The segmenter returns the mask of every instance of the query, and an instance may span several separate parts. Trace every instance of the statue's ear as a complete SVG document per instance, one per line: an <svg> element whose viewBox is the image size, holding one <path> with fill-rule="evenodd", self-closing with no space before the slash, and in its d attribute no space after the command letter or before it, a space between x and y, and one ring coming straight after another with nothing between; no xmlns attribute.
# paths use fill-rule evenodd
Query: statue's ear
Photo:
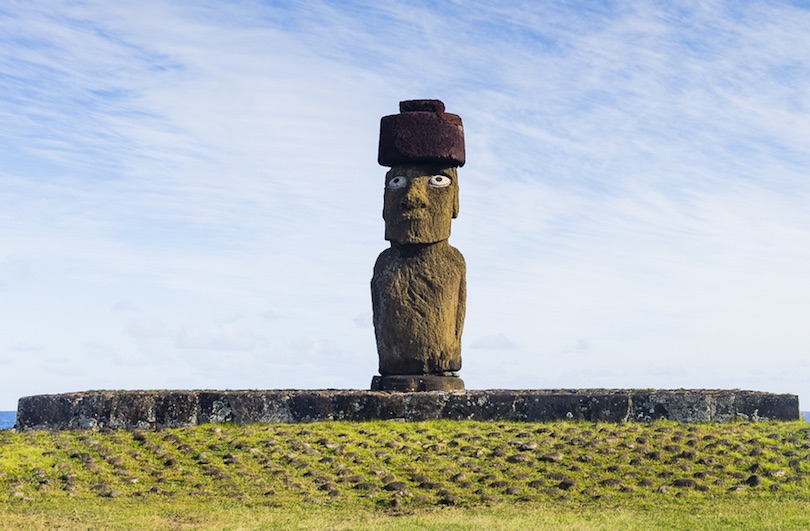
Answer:
<svg viewBox="0 0 810 531"><path fill-rule="evenodd" d="M458 187L457 185L455 186L453 203L452 218L454 219L458 217L459 209L459 194Z"/></svg>

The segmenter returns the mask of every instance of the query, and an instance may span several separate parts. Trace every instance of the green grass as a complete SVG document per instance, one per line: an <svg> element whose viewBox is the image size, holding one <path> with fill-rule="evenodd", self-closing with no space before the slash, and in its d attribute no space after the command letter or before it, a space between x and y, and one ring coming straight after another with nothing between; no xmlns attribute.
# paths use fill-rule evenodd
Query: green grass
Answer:
<svg viewBox="0 0 810 531"><path fill-rule="evenodd" d="M133 529L356 529L373 528L420 529L652 529L810 529L810 426L805 422L698 424L659 422L647 424L539 423L438 421L411 423L389 421L362 423L335 422L241 426L214 425L158 431L0 432L0 528Z"/></svg>

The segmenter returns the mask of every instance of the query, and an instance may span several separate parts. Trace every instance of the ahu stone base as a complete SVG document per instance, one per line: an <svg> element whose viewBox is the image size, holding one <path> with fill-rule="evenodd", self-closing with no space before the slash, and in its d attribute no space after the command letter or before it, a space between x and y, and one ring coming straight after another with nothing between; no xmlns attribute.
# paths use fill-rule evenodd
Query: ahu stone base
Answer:
<svg viewBox="0 0 810 531"><path fill-rule="evenodd" d="M176 391L96 391L23 397L19 400L16 429L154 429L189 426L210 423L285 423L327 421L361 421L395 419L418 421L438 419L467 420L553 421L565 419L608 422L647 421L662 419L690 422L694 421L775 420L791 421L799 419L799 403L796 395L730 390L487 390L408 392L332 390Z"/></svg>
<svg viewBox="0 0 810 531"><path fill-rule="evenodd" d="M463 391L465 388L463 380L456 376L422 375L386 375L372 377L371 391L389 391L412 392L439 391Z"/></svg>

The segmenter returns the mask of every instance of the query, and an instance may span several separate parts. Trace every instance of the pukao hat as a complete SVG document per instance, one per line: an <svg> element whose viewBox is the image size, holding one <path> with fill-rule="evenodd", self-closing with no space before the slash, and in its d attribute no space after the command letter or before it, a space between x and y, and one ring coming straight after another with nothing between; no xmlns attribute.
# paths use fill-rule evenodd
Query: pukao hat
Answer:
<svg viewBox="0 0 810 531"><path fill-rule="evenodd" d="M378 158L379 165L390 167L402 164L417 163L434 163L450 166L463 166L465 162L464 134L461 117L455 114L445 113L445 105L439 100L408 100L400 102L400 114L385 116L381 119Z"/></svg>

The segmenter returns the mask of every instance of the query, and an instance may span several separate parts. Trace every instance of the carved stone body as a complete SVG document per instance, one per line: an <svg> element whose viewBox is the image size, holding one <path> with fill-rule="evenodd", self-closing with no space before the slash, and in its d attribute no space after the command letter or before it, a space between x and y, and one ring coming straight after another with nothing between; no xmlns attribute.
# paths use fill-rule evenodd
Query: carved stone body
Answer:
<svg viewBox="0 0 810 531"><path fill-rule="evenodd" d="M385 221L385 238L392 246L378 256L371 284L374 326L381 374L372 380L372 390L419 391L464 389L463 381L455 374L461 367L461 336L465 313L466 291L466 266L461 253L449 245L452 218L457 217L459 208L457 167L464 164L464 143L461 119L456 115L444 112L444 106L439 100L414 100L400 103L401 114L384 117L381 121L379 163L390 168L385 177L383 217Z"/></svg>
<svg viewBox="0 0 810 531"><path fill-rule="evenodd" d="M466 289L466 268L463 256L445 240L434 244L393 245L378 256L372 280L372 296L375 330L379 359L379 371L381 375L449 375L461 369L461 337L465 311Z"/></svg>

